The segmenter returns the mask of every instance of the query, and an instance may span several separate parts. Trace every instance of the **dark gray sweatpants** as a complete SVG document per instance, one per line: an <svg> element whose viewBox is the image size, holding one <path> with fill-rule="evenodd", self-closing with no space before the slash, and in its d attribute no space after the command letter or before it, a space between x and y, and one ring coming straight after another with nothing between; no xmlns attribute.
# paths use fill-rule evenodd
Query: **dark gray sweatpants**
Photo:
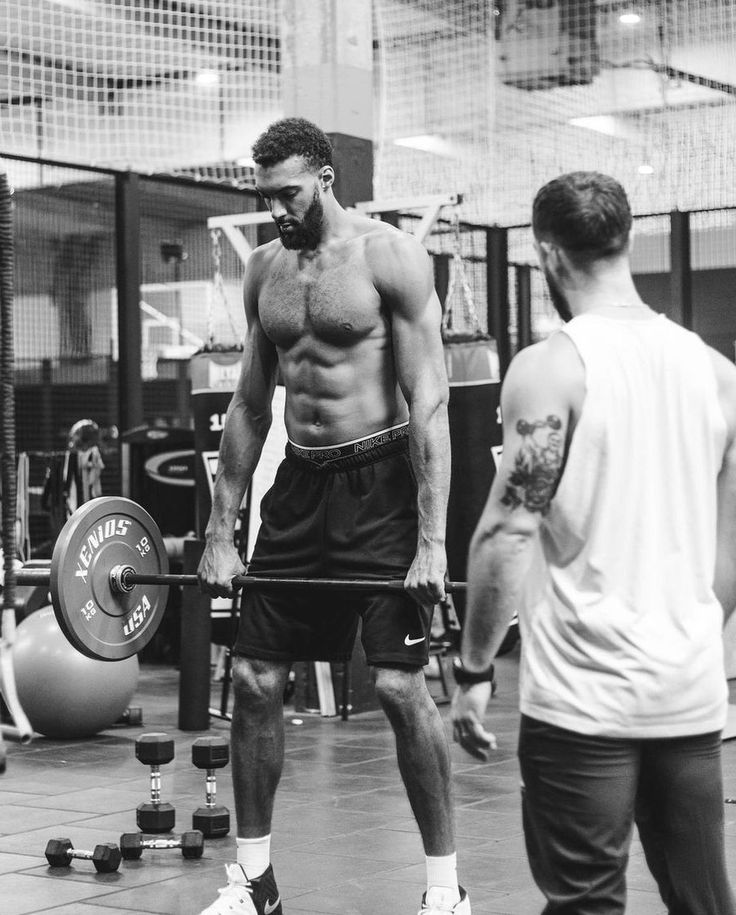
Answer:
<svg viewBox="0 0 736 915"><path fill-rule="evenodd" d="M726 871L723 834L724 814L720 732L670 739L623 740L586 736L522 716L518 750L523 782L523 821L528 857L534 879L548 901L543 915L618 915L626 910L626 869L633 826L636 822L648 864L670 915L736 915L736 906Z"/></svg>

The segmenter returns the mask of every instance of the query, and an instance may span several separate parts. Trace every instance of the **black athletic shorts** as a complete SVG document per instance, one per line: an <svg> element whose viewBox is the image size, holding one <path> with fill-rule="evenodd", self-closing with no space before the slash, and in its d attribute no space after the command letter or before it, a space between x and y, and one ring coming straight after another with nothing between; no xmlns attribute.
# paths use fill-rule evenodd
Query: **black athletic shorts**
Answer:
<svg viewBox="0 0 736 915"><path fill-rule="evenodd" d="M288 443L273 485L261 501L261 525L247 574L282 577L380 579L404 578L417 550L417 487L409 456L406 426L402 426L335 449L303 449ZM428 661L428 648L432 613L403 592L261 591L245 590L234 653L255 659L347 661L351 654L360 617L362 621L361 637L369 665L423 667Z"/></svg>

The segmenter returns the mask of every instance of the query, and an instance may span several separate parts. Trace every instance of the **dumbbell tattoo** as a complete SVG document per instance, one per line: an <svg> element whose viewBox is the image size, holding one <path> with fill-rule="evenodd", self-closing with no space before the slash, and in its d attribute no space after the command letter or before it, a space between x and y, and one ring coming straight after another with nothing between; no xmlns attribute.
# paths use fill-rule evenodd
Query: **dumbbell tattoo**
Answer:
<svg viewBox="0 0 736 915"><path fill-rule="evenodd" d="M517 422L516 430L522 439L514 459L514 469L510 476L501 502L512 510L522 506L529 512L538 512L544 515L549 511L551 501L560 479L564 455L562 428L562 421L557 415L549 415L545 419L531 422L522 419Z"/></svg>

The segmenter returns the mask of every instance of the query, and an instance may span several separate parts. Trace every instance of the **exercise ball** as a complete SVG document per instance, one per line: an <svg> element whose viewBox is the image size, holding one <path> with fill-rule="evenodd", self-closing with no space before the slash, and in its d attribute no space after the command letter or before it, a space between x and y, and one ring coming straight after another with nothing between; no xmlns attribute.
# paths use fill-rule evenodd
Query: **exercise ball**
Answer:
<svg viewBox="0 0 736 915"><path fill-rule="evenodd" d="M60 629L51 607L44 607L27 616L17 627L12 653L19 700L34 730L43 735L54 738L70 738L91 736L115 723L124 714L137 687L139 668L137 656L111 662L91 659L80 653L70 644Z"/></svg>

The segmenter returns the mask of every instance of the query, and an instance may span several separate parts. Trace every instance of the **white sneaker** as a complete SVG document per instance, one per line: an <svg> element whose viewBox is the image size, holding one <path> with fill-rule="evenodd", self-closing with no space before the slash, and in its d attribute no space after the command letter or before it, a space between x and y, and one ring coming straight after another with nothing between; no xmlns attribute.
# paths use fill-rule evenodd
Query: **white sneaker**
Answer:
<svg viewBox="0 0 736 915"><path fill-rule="evenodd" d="M225 866L228 883L226 887L218 889L218 898L199 915L281 915L282 908L271 865L259 878L252 880L248 878L242 866L236 863Z"/></svg>
<svg viewBox="0 0 736 915"><path fill-rule="evenodd" d="M468 895L463 888L459 887L460 901L453 902L454 894L448 887L433 886L423 895L421 907L418 915L471 915L471 909Z"/></svg>

